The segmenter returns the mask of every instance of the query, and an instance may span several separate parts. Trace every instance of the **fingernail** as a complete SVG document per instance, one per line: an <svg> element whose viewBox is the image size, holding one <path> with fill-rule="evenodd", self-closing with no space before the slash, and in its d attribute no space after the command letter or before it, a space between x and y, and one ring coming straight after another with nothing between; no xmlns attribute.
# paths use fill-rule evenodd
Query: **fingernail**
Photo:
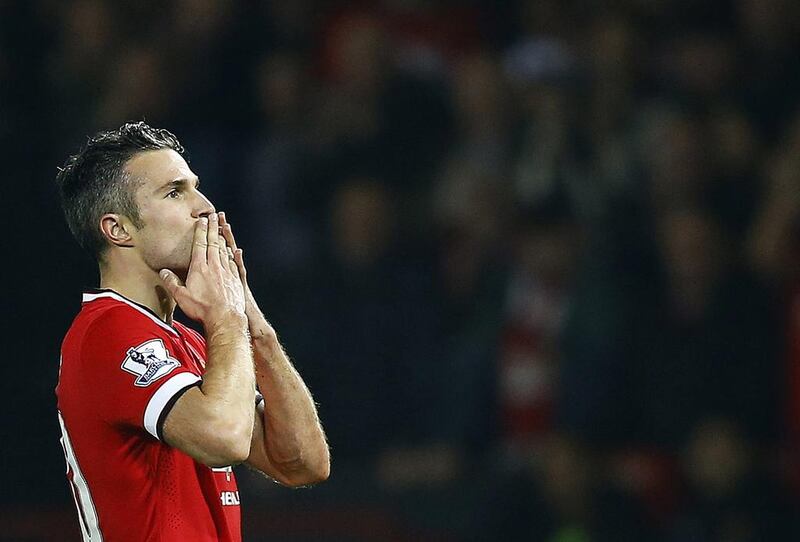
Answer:
<svg viewBox="0 0 800 542"><path fill-rule="evenodd" d="M208 218L206 217L201 217L200 220L201 225L204 225L208 223Z"/></svg>

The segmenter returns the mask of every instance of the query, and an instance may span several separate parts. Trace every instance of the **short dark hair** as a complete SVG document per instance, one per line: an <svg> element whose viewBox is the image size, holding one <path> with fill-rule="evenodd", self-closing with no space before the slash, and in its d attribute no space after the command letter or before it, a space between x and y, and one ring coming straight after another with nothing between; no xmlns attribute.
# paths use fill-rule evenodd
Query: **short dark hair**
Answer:
<svg viewBox="0 0 800 542"><path fill-rule="evenodd" d="M56 179L66 220L73 235L81 246L92 254L99 261L108 244L98 226L100 218L106 213L117 213L126 215L138 229L143 226L134 195L138 182L127 175L124 169L126 163L138 153L150 150L171 149L183 155L184 149L176 137L166 129L153 128L144 122L123 124L119 129L101 132L90 138L77 154L70 156L58 173Z"/></svg>

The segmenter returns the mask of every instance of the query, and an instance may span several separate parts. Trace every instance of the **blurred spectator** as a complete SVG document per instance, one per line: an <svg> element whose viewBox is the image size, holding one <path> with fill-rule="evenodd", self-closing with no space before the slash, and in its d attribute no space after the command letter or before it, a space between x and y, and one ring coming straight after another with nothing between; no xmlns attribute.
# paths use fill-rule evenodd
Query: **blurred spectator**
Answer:
<svg viewBox="0 0 800 542"><path fill-rule="evenodd" d="M798 234L798 224L800 224L800 191L798 187L800 180L800 120L800 114L796 114L781 144L767 160L763 175L765 187L763 202L757 218L754 222L748 245L749 258L755 269L778 286L795 283L798 276L796 261Z"/></svg>
<svg viewBox="0 0 800 542"><path fill-rule="evenodd" d="M437 79L445 74L452 59L461 53L474 51L480 44L479 14L474 5L468 3L446 2L431 2L416 0L383 0L379 11L383 26L392 39L396 62L402 71L419 77Z"/></svg>
<svg viewBox="0 0 800 542"><path fill-rule="evenodd" d="M512 470L528 467L530 462L536 461L541 447L555 428L554 412L560 384L559 377L563 353L562 344L564 326L573 298L581 240L580 230L566 203L555 200L531 209L521 215L515 229L516 248L504 296L505 302L497 364L499 389L497 393L501 444L505 461Z"/></svg>
<svg viewBox="0 0 800 542"><path fill-rule="evenodd" d="M302 202L302 190L308 183L309 157L315 153L309 142L308 81L309 74L303 58L289 52L276 52L264 56L256 67L254 77L256 85L260 121L252 144L245 154L244 173L240 188L244 246L251 247L248 263L256 275L266 275L273 278L282 277L309 264L311 259L314 228L313 218L297 212L297 208Z"/></svg>
<svg viewBox="0 0 800 542"><path fill-rule="evenodd" d="M583 128L589 141L593 175L602 186L604 200L630 191L635 180L635 157L632 124L634 111L632 107L641 85L640 79L644 61L645 44L630 20L618 13L612 13L592 20L582 45L582 54L585 58L593 91L587 94L587 114Z"/></svg>
<svg viewBox="0 0 800 542"><path fill-rule="evenodd" d="M700 420L710 415L723 415L733 420L760 444L776 437L777 396L779 328L776 323L777 314L758 282L737 264L718 223L707 213L685 208L668 211L659 219L657 237L665 273L662 284L639 305L633 336L637 346L634 361L641 400L639 410L643 438L666 449L676 450Z"/></svg>
<svg viewBox="0 0 800 542"><path fill-rule="evenodd" d="M459 448L461 455L480 456L490 449L496 434L495 382L497 377L495 361L502 318L509 246L507 235L509 224L508 188L500 177L484 174L478 166L463 171L459 178L443 178L434 201L438 298L441 309L441 321L438 329L442 348L443 374L447 383L442 393L442 406L437 416L443 429L441 438Z"/></svg>
<svg viewBox="0 0 800 542"><path fill-rule="evenodd" d="M110 62L117 53L119 46L115 39L119 27L118 18L120 14L101 1L83 0L57 5L53 18L48 21L59 45L53 48L45 65L48 85L62 112L55 120L58 129L66 131L73 141L85 136L96 117L97 101L102 97L102 86L107 76Z"/></svg>
<svg viewBox="0 0 800 542"><path fill-rule="evenodd" d="M698 205L702 204L711 179L711 158L708 151L709 142L706 135L704 123L698 114L679 106L655 102L648 107L643 107L639 121L640 125L639 145L642 150L647 202L643 202L646 207L658 212L674 207Z"/></svg>
<svg viewBox="0 0 800 542"><path fill-rule="evenodd" d="M796 115L779 146L767 162L764 174L766 188L763 202L751 229L747 247L751 266L772 286L777 297L784 299L786 365L783 373L787 382L783 389L787 395L784 418L786 422L785 435L788 448L788 472L796 493L800 495L800 462L797 458L797 452L800 448L800 276L799 270L800 244L800 186L798 156L800 145L800 117Z"/></svg>
<svg viewBox="0 0 800 542"><path fill-rule="evenodd" d="M491 528L474 540L493 538L508 540L579 541L652 540L655 533L647 526L642 508L626 494L616 489L605 476L595 455L579 441L563 435L555 435L547 439L542 450L540 467L535 474L516 478L500 489L496 499L494 523L490 522Z"/></svg>
<svg viewBox="0 0 800 542"><path fill-rule="evenodd" d="M131 47L122 52L117 58L108 75L108 79L98 100L94 124L102 126L116 126L122 124L127 119L168 119L173 105L174 88L170 79L167 75L167 68L164 64L164 60L156 49L151 47Z"/></svg>
<svg viewBox="0 0 800 542"><path fill-rule="evenodd" d="M519 141L515 150L514 176L515 198L524 204L535 205L556 191L565 191L580 217L596 217L601 211L602 199L597 185L589 175L583 130L579 129L578 118L581 103L578 91L578 64L573 52L566 42L547 36L535 36L513 46L506 54L504 63L506 72L514 87L520 109Z"/></svg>
<svg viewBox="0 0 800 542"><path fill-rule="evenodd" d="M787 491L778 484L770 480L759 464L753 445L744 436L736 423L725 419L712 418L700 421L690 436L684 456L683 466L688 492L681 511L667 530L665 542L691 541L695 542L730 541L740 542L794 539L797 535L797 525Z"/></svg>
<svg viewBox="0 0 800 542"><path fill-rule="evenodd" d="M368 12L346 11L331 19L323 35L322 68L326 83L319 98L316 126L316 135L329 157L329 167L351 169L363 168L377 172L401 194L412 194L427 182L447 142L448 121L440 85L400 71L393 56L393 46L380 18Z"/></svg>
<svg viewBox="0 0 800 542"><path fill-rule="evenodd" d="M298 342L298 364L314 390L322 416L331 421L325 425L333 456L346 465L356 463L367 469L377 453L393 445L421 440L429 434L427 411L435 402L438 383L431 332L435 315L431 309L424 270L416 269L413 254L403 253L396 239L396 218L390 193L383 183L367 176L346 179L336 190L330 209L326 258L315 264L307 299L293 328L307 338Z"/></svg>
<svg viewBox="0 0 800 542"><path fill-rule="evenodd" d="M706 202L718 213L723 224L731 233L738 243L743 243L754 218L762 195L762 188L759 182L759 168L763 160L763 142L751 120L741 109L723 106L712 111L708 121L708 131L715 178Z"/></svg>
<svg viewBox="0 0 800 542"><path fill-rule="evenodd" d="M680 34L668 41L664 50L660 52L656 76L661 86L671 93L690 103L705 104L714 100L725 99L733 87L733 80L735 73L735 47L725 35L706 29L702 31Z"/></svg>
<svg viewBox="0 0 800 542"><path fill-rule="evenodd" d="M738 27L744 45L741 84L737 86L743 102L759 127L761 136L774 143L785 125L788 116L792 114L797 104L796 97L800 83L799 58L795 53L797 49L800 24L800 12L796 3L789 0L739 0L735 3L738 20Z"/></svg>
<svg viewBox="0 0 800 542"><path fill-rule="evenodd" d="M509 101L509 89L500 66L494 57L484 54L474 54L463 57L455 64L451 79L451 96L454 118L454 139L444 159L439 181L448 194L458 199L459 183L465 182L465 177L488 176L503 178L509 173L509 146L511 142L513 110Z"/></svg>

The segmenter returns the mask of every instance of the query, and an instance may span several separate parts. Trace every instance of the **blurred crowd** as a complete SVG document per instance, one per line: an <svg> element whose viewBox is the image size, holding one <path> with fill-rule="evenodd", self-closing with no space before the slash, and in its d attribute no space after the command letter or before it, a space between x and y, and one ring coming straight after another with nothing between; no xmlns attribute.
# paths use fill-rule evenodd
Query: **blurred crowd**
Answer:
<svg viewBox="0 0 800 542"><path fill-rule="evenodd" d="M207 194L231 219L261 302L314 395L333 450L333 478L313 494L319 508L332 501L360 512L379 502L417 533L463 540L621 541L779 541L797 535L800 483L800 5L792 0L519 0L514 2L389 0L371 2L186 0L121 2L42 0L0 3L0 104L0 141L10 179L29 180L28 194L49 204L56 222L55 167L91 133L139 118L177 134ZM242 484L258 502L259 486L245 475ZM56 252L68 262L79 248L70 243ZM50 377L58 358L38 362Z"/></svg>

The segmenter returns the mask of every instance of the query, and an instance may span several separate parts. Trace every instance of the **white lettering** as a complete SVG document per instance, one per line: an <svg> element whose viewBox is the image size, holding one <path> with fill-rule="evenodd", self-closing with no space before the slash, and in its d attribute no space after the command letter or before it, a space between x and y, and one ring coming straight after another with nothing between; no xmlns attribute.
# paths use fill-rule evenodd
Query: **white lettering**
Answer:
<svg viewBox="0 0 800 542"><path fill-rule="evenodd" d="M239 496L238 491L224 491L220 493L220 498L222 506L240 505L240 500Z"/></svg>

